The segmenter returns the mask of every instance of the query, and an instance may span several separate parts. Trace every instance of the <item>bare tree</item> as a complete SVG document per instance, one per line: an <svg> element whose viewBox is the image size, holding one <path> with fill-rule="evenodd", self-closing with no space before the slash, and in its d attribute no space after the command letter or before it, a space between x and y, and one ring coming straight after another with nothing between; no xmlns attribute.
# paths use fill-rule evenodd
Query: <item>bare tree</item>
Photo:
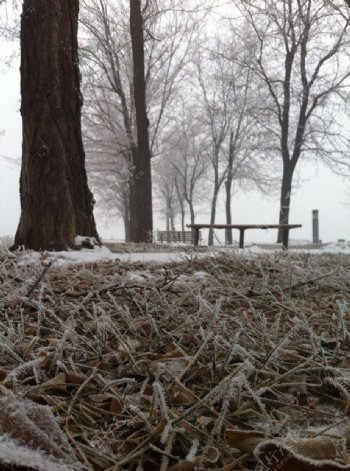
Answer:
<svg viewBox="0 0 350 471"><path fill-rule="evenodd" d="M97 207L100 212L107 218L122 219L124 224L126 242L131 242L130 225L130 187L132 184L132 171L130 171L129 156L129 149L125 142L118 138L115 128L118 119L112 118L110 128L105 121L99 126L99 115L90 114L89 119L93 119L93 125L89 126L85 126L85 146L87 154L87 169L91 186L96 189ZM101 119L105 118L107 113L103 113Z"/></svg>
<svg viewBox="0 0 350 471"><path fill-rule="evenodd" d="M230 133L232 117L233 117L230 105L233 88L232 83L228 80L222 80L223 75L226 78L229 73L226 67L230 67L230 63L222 59L219 55L207 50L198 50L194 60L194 64L197 74L197 78L199 86L199 99L202 103L203 121L206 124L210 138L211 151L209 154L209 158L213 173L213 178L210 221L210 225L215 223L217 207L217 202L220 190L225 180L227 171L227 166L223 164L223 149L224 143ZM213 246L213 231L209 230L208 244ZM215 62L215 67L211 66Z"/></svg>
<svg viewBox="0 0 350 471"><path fill-rule="evenodd" d="M253 75L247 67L243 67L233 60L231 66L229 75L221 75L221 80L230 82L232 87L232 95L229 103L230 111L232 115L230 129L229 143L225 150L224 154L226 161L225 190L225 202L226 224L232 224L232 191L234 182L238 182L241 187L245 184L252 184L261 190L266 190L270 179L264 175L262 163L261 141L262 135L258 132L256 128L258 113L258 107L254 91L256 85L253 81ZM225 229L225 243L231 245L233 241L231 228ZM230 48L230 42L225 43L221 43L217 53L222 55L222 52Z"/></svg>
<svg viewBox="0 0 350 471"><path fill-rule="evenodd" d="M208 141L205 135L206 128L195 113L191 102L186 101L180 94L175 107L172 107L172 115L167 127L162 133L160 153L155 159L154 165L155 181L155 189L162 206L164 212L176 214L180 213L181 219L181 230L186 231L185 220L187 209L189 209L191 223L195 223L196 209L205 198L208 188L205 178L208 167ZM171 210L165 201L171 202ZM160 191L166 186L167 191ZM171 194L171 199L166 197Z"/></svg>
<svg viewBox="0 0 350 471"><path fill-rule="evenodd" d="M179 206L178 195L176 185L176 176L173 171L171 164L167 159L161 158L157 164L154 176L155 190L155 194L160 204L160 212L165 216L165 226L167 231L175 231L175 221Z"/></svg>
<svg viewBox="0 0 350 471"><path fill-rule="evenodd" d="M261 101L265 92L266 98L263 103L260 124L269 132L270 152L280 155L283 167L283 174L281 187L279 223L288 223L290 209L293 178L296 166L302 156L318 158L329 165L332 169L347 165L348 149L348 139L345 135L341 123L344 112L342 108L343 91L350 73L345 59L349 48L349 13L346 9L343 0L334 2L305 0L264 0L260 2L241 0L240 4L247 23L241 37L254 37L257 42L251 68L261 81ZM277 240L281 241L281 230Z"/></svg>
<svg viewBox="0 0 350 471"><path fill-rule="evenodd" d="M183 201L188 205L190 216L190 222L194 225L196 214L195 207L201 197L203 197L203 189L200 185L205 183L204 178L206 176L208 168L208 143L204 135L203 125L197 117L184 107L182 111L181 120L178 119L175 132L168 141L169 147L167 152L175 177L175 185L177 190L179 205ZM181 209L182 218L182 226L184 229L184 219L185 207Z"/></svg>
<svg viewBox="0 0 350 471"><path fill-rule="evenodd" d="M93 197L88 188L85 166L85 157L81 134L81 108L80 79L78 63L77 40L79 0L24 0L21 21L21 91L22 99L21 110L23 126L22 164L20 184L21 208L21 216L15 239L15 247L24 247L39 250L63 250L74 247L75 237L80 235L98 238L93 215Z"/></svg>
<svg viewBox="0 0 350 471"><path fill-rule="evenodd" d="M233 59L231 51L234 47L228 39L224 40L225 30L223 26L220 39L215 37L213 41L206 40L206 49L197 54L195 64L201 95L203 121L207 129L207 134L210 138L211 151L209 156L213 177L210 224L215 224L217 200L223 184L225 184L226 201L225 205L227 225L232 223L231 205L233 181L237 180L241 182L246 181L255 182L261 189L266 181L261 172L259 162L261 154L258 150L256 123L257 115L255 98L251 91L255 86L253 86L253 75L247 66L243 66ZM227 229L225 236L227 243L232 243L232 230ZM213 245L213 232L210 229L208 241L209 245Z"/></svg>
<svg viewBox="0 0 350 471"><path fill-rule="evenodd" d="M135 106L133 95L133 65L131 59L131 42L128 18L129 2L123 1L117 3L113 0L84 0L82 20L84 35L82 42L82 54L84 67L85 99L84 123L88 135L95 134L94 128L101 130L105 126L111 143L122 142L115 149L116 168L118 168L122 148L129 167L130 179L130 190L134 188L141 173L136 171L135 161L137 148ZM159 154L159 142L167 117L166 111L174 98L186 60L187 52L195 32L195 19L191 13L183 14L175 9L180 0L163 0L159 2L147 2L143 11L143 25L145 41L145 75L147 98L147 109L149 121L150 147L152 155ZM98 153L88 152L88 156L94 163L98 158ZM97 194L104 192L104 188L94 187ZM93 179L93 184L104 181L102 179ZM103 173L103 166L94 164L95 168L99 167Z"/></svg>

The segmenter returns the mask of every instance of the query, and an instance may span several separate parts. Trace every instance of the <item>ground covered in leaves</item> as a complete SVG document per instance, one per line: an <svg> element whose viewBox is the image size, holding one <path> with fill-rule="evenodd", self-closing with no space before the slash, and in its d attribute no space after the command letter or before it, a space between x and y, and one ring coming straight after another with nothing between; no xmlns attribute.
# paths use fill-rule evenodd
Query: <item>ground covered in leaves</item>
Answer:
<svg viewBox="0 0 350 471"><path fill-rule="evenodd" d="M190 471L195 470L350 470L350 417L349 413L350 397L350 257L342 255L288 255L280 253L252 257L233 255L189 259L165 265L113 261L57 267L52 256L44 255L31 264L21 264L21 255L0 254L0 460L3 469L78 470Z"/></svg>

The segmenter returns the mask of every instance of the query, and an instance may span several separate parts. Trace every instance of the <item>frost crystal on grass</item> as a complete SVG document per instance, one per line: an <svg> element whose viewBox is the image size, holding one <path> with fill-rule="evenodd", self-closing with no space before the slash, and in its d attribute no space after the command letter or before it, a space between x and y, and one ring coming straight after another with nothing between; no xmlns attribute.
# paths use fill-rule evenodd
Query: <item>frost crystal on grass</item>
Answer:
<svg viewBox="0 0 350 471"><path fill-rule="evenodd" d="M14 389L5 393L1 403L3 433L21 449L18 456L40 455L45 461L45 469L74 469L77 458L87 468L102 471L109 469L179 469L200 466L205 470L229 468L232 464L232 446L236 447L235 460L242 469L252 467L252 443L278 434L280 439L307 437L313 434L345 436L348 430L349 374L349 312L350 298L347 275L350 271L350 258L334 255L273 255L200 257L163 266L138 261L134 266L112 257L105 261L89 263L81 251L80 265L74 254L49 267L44 277L39 279L52 255L26 254L21 261L0 254L0 344L0 380ZM227 431L256 436L241 449L229 441ZM24 281L29 278L35 283L28 287ZM57 455L55 459L45 456L53 451ZM194 279L196 272L208 274ZM340 452L336 460L343 462Z"/></svg>

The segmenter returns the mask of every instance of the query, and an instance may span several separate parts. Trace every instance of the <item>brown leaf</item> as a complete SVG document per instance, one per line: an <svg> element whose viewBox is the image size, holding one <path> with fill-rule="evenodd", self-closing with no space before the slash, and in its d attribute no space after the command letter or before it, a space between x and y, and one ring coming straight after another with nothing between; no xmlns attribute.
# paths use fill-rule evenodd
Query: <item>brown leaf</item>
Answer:
<svg viewBox="0 0 350 471"><path fill-rule="evenodd" d="M66 373L66 379L67 383L79 385L83 384L87 379L87 376L82 374L78 374L72 371L70 371Z"/></svg>
<svg viewBox="0 0 350 471"><path fill-rule="evenodd" d="M113 395L111 394L105 393L107 394L98 394L90 395L90 400L91 400L100 408L104 410L112 412L116 414L120 414L123 410L123 406L120 400Z"/></svg>
<svg viewBox="0 0 350 471"><path fill-rule="evenodd" d="M187 461L182 461L168 468L168 471L194 471L196 468L196 463L191 462Z"/></svg>
<svg viewBox="0 0 350 471"><path fill-rule="evenodd" d="M111 402L110 408L109 410L113 413L117 414L121 414L123 410L123 406L121 401L118 399L114 397Z"/></svg>
<svg viewBox="0 0 350 471"><path fill-rule="evenodd" d="M264 465L264 471L274 471L277 469L280 471L350 471L350 466L341 465L329 460L316 460L296 453L293 449L289 447L274 441L265 441L258 445L255 451L255 455L259 462Z"/></svg>
<svg viewBox="0 0 350 471"><path fill-rule="evenodd" d="M196 400L195 395L187 393L188 392L182 391L177 391L173 393L172 399L172 403L177 406L194 404L194 403L198 401Z"/></svg>
<svg viewBox="0 0 350 471"><path fill-rule="evenodd" d="M63 434L51 411L49 407L34 404L28 407L27 414L28 418L41 430L45 432L53 443L57 444L65 453L71 453L70 447L66 438Z"/></svg>
<svg viewBox="0 0 350 471"><path fill-rule="evenodd" d="M52 378L41 384L41 388L45 389L45 391L52 390L64 391L65 392L67 390L66 375L65 373L61 372L56 377Z"/></svg>
<svg viewBox="0 0 350 471"><path fill-rule="evenodd" d="M193 404L199 400L194 393L190 390L184 385L179 382L171 384L170 392L172 396L172 402L173 404L178 406L183 405L188 405Z"/></svg>
<svg viewBox="0 0 350 471"><path fill-rule="evenodd" d="M293 449L297 453L302 455L313 459L324 460L324 459L333 460L337 457L337 450L335 445L333 441L326 437L320 437L309 439L294 438L291 437L283 441L283 444Z"/></svg>
<svg viewBox="0 0 350 471"><path fill-rule="evenodd" d="M0 425L2 433L7 434L29 448L34 449L39 449L58 458L62 458L66 457L69 450L69 446L62 433L57 423L55 418L48 407L31 404L23 403L17 400L14 394L2 387L0 402Z"/></svg>
<svg viewBox="0 0 350 471"><path fill-rule="evenodd" d="M225 429L225 438L228 444L232 447L236 448L245 453L250 453L254 451L257 445L265 439L264 433L256 431L248 431L236 429Z"/></svg>

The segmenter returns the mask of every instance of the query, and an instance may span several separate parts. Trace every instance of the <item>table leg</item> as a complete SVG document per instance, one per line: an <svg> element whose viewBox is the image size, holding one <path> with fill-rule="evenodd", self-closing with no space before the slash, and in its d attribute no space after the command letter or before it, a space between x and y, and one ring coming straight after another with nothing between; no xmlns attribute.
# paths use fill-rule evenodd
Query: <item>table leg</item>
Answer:
<svg viewBox="0 0 350 471"><path fill-rule="evenodd" d="M289 236L289 228L284 228L283 231L283 250L288 250Z"/></svg>
<svg viewBox="0 0 350 471"><path fill-rule="evenodd" d="M243 249L244 247L244 231L246 230L242 229L238 229L240 230L240 237L239 244L239 248Z"/></svg>
<svg viewBox="0 0 350 471"><path fill-rule="evenodd" d="M198 246L199 242L199 228L195 228L197 229L194 229L194 245L197 246Z"/></svg>

